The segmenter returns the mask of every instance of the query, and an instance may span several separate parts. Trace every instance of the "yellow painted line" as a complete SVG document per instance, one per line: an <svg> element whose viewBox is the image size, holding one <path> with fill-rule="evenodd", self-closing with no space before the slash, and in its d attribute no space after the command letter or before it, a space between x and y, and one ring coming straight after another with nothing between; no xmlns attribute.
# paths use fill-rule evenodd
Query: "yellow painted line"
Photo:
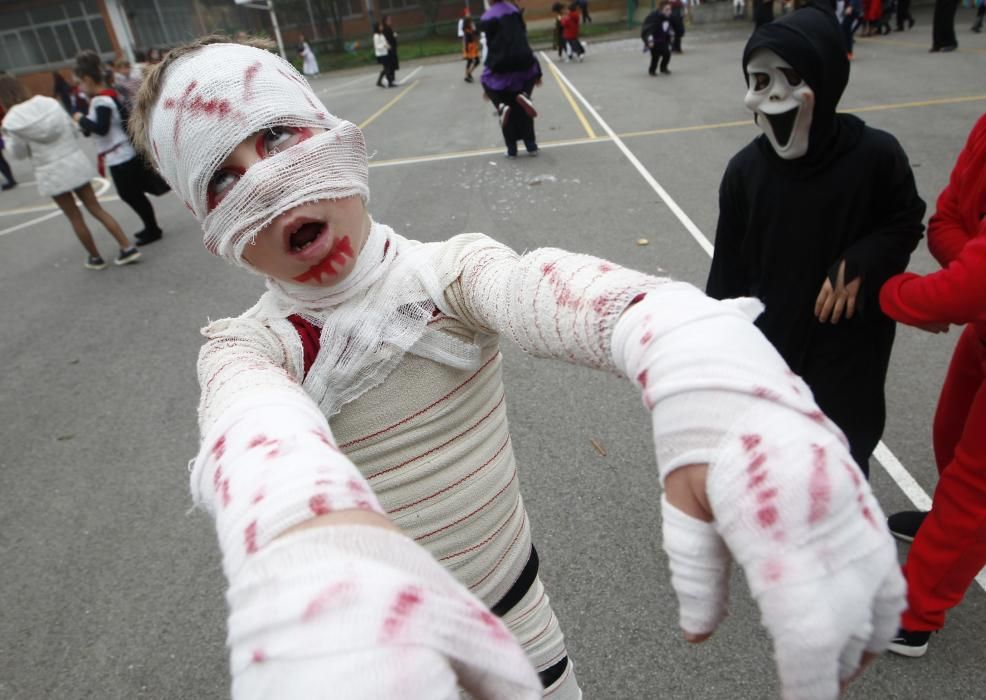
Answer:
<svg viewBox="0 0 986 700"><path fill-rule="evenodd" d="M926 50L930 47L928 43L922 43L892 39L888 39L870 37L857 39L864 43L869 42L900 46L920 48ZM986 49L978 47L960 47L957 52L966 52L985 53Z"/></svg>
<svg viewBox="0 0 986 700"><path fill-rule="evenodd" d="M702 131L723 128L729 128L743 126L753 126L754 124L752 117L746 120L725 122L682 127L675 127L623 133L618 135L621 138L679 133L697 131Z"/></svg>
<svg viewBox="0 0 986 700"><path fill-rule="evenodd" d="M943 98L921 101L898 103L894 103L847 109L841 111L854 113L859 112L866 112L929 106L953 104L986 100L986 95L973 95L968 96L949 98Z"/></svg>
<svg viewBox="0 0 986 700"><path fill-rule="evenodd" d="M552 61L548 65L559 87L581 123L590 139L595 139L597 137L589 122L558 74L558 70Z"/></svg>
<svg viewBox="0 0 986 700"><path fill-rule="evenodd" d="M502 152L502 148L483 149L417 156L379 161L371 161L370 168L405 165L482 156L495 155ZM867 106L846 109L840 111L853 113L947 105L979 101L986 101L986 94L955 97ZM629 132L618 134L618 138L629 138L691 132L697 132L723 128L754 127L752 116L750 119L717 123ZM604 143L610 141L609 137L592 135L586 138L552 141L539 144L541 148L552 148L582 145L593 143Z"/></svg>
<svg viewBox="0 0 986 700"><path fill-rule="evenodd" d="M432 162L481 156L498 155L503 153L503 146L494 148L482 149L410 157L370 162L370 168L374 168ZM597 143L604 143L610 141L608 137L587 137L583 138L562 140L546 142L539 142L539 150L561 147Z"/></svg>
<svg viewBox="0 0 986 700"><path fill-rule="evenodd" d="M360 129L364 129L395 104L418 85L420 78L412 83L395 97L387 103L363 122L358 125Z"/></svg>

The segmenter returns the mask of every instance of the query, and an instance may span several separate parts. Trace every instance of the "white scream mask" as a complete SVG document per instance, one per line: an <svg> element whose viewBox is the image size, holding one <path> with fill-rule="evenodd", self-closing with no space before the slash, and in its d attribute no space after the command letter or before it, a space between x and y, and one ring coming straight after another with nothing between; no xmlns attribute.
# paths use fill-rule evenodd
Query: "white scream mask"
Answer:
<svg viewBox="0 0 986 700"><path fill-rule="evenodd" d="M746 66L748 77L748 90L744 99L746 107L754 113L756 123L764 132L779 157L788 160L800 158L807 153L815 99L814 93L804 80L785 60L769 49L757 49Z"/></svg>
<svg viewBox="0 0 986 700"><path fill-rule="evenodd" d="M241 256L246 245L279 214L304 203L359 195L365 202L369 199L367 153L362 133L356 126L331 115L291 64L268 51L236 44L212 44L185 55L167 67L159 97L153 109L147 132L157 169L203 226L205 245L210 251L247 267ZM276 126L318 128L327 130L252 165L211 212L208 201L208 184L219 167L240 142L259 131Z"/></svg>

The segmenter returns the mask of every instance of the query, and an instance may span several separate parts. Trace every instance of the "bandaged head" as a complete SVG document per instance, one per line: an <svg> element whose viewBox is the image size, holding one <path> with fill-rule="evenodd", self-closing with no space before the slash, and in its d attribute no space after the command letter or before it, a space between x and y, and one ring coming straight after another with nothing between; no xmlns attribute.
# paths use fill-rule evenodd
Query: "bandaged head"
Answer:
<svg viewBox="0 0 986 700"><path fill-rule="evenodd" d="M744 100L746 107L754 113L755 122L764 132L778 156L787 160L798 159L808 153L815 98L814 93L800 74L785 60L769 49L762 48L755 51L746 66L748 89Z"/></svg>
<svg viewBox="0 0 986 700"><path fill-rule="evenodd" d="M320 200L359 196L366 202L369 198L367 153L362 133L356 126L331 115L291 64L265 50L234 44L209 44L177 59L165 71L159 96L148 122L149 145L159 171L203 226L205 245L211 252L246 266L241 256L246 245L278 215L302 204ZM253 164L210 212L208 189L212 176L237 145L254 133L272 127L318 128L326 130Z"/></svg>

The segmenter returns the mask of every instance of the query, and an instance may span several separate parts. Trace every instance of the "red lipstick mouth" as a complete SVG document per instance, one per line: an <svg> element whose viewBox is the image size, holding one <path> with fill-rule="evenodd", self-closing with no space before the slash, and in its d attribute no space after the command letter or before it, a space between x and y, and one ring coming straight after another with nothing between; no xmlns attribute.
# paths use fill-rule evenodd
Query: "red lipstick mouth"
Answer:
<svg viewBox="0 0 986 700"><path fill-rule="evenodd" d="M355 258L349 237L345 235L342 239L333 241L328 253L304 273L293 278L295 282L304 283L313 281L320 283L339 274L339 269L345 266L347 259Z"/></svg>

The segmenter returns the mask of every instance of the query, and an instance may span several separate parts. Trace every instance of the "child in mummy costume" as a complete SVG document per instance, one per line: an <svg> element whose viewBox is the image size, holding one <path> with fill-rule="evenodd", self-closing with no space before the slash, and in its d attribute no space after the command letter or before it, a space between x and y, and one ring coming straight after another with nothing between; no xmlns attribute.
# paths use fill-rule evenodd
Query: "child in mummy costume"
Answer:
<svg viewBox="0 0 986 700"><path fill-rule="evenodd" d="M506 421L498 339L505 334L528 352L628 376L652 415L658 467L667 491L662 503L664 538L686 638L700 642L725 618L730 562L741 564L773 639L785 698L827 699L896 633L904 590L893 546L876 501L853 465L841 433L818 411L805 384L792 373L751 322L761 308L756 300L713 301L689 285L636 272L596 258L548 248L519 255L482 234L463 234L441 243L415 243L368 217L368 163L360 129L330 114L290 64L256 47L206 41L174 50L144 81L132 122L135 137L202 225L207 250L265 278L268 290L246 314L207 325L199 364L202 447L191 469L192 494L215 518L228 587L232 688L234 697L457 698L461 688L478 698L581 698L560 630L540 580Z"/></svg>

